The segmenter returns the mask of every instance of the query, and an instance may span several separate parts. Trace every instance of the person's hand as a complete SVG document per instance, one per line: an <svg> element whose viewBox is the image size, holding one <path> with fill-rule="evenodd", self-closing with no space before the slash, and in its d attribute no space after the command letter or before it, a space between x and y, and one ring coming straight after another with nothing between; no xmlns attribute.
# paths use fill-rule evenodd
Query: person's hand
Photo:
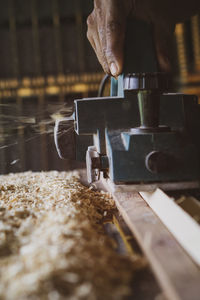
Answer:
<svg viewBox="0 0 200 300"><path fill-rule="evenodd" d="M198 0L149 0L94 0L94 10L87 19L88 29L87 36L105 72L116 77L122 72L123 66L123 59L124 43L127 19L131 16L144 20L153 24L155 33L155 42L158 60L160 67L163 71L170 71L170 64L173 35L175 24L191 16L200 9L200 1Z"/></svg>
<svg viewBox="0 0 200 300"><path fill-rule="evenodd" d="M122 72L123 60L123 54L124 42L126 26L126 20L132 9L132 0L94 0L94 10L90 15L87 20L88 28L87 36L90 42L96 53L97 57L105 72L109 74L110 73L114 76L116 76Z"/></svg>

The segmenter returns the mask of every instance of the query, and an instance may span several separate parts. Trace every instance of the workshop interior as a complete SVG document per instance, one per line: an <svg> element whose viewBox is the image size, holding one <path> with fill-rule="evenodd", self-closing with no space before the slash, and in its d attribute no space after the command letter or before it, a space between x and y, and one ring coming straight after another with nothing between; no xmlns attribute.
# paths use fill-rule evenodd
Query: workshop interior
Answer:
<svg viewBox="0 0 200 300"><path fill-rule="evenodd" d="M127 30L124 73L116 79L105 75L87 38L87 18L93 8L93 0L10 0L6 1L0 0L0 171L1 175L30 171L34 172L49 171L70 171L80 169L83 181L93 189L109 192L116 203L113 225L108 222L105 226L106 231L118 244L117 251L125 253L127 248L133 252L143 253L150 265L150 271L141 272L136 281L139 287L134 287L138 294L124 298L110 297L110 299L163 300L198 300L200 293L200 202L200 138L200 15L195 15L185 22L176 25L173 43L173 70L169 79L157 69L151 26L139 20L135 20L127 26L133 30ZM151 236L145 236L146 227L150 228ZM136 35L137 44L133 44L132 37ZM73 299L101 299L85 297ZM56 297L46 299L65 299Z"/></svg>
<svg viewBox="0 0 200 300"><path fill-rule="evenodd" d="M66 170L76 168L76 163L69 159L62 162L58 157L54 146L53 133L53 125L56 117L62 116L71 115L73 110L73 100L78 99L97 96L100 83L104 75L93 51L86 37L86 18L92 10L92 1L60 1L56 0L30 1L16 0L14 1L2 1L0 15L0 36L1 40L0 71L1 130L0 165L0 170L2 174L13 172L29 170L37 171L42 170ZM190 21L177 25L174 38L176 57L174 68L176 86L177 90L185 93L199 95L200 48L199 43L199 16L194 16Z"/></svg>

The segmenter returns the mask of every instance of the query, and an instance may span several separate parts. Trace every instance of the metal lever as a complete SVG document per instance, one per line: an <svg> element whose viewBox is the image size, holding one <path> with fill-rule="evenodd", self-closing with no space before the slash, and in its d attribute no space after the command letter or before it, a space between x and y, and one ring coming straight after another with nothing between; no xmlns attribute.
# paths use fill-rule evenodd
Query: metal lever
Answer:
<svg viewBox="0 0 200 300"><path fill-rule="evenodd" d="M140 121L141 125L140 124L140 129L146 130L148 129L153 131L154 129L158 128L159 124L159 117L160 99L160 95L149 90L144 90L146 91L139 91L138 96L138 101L140 117Z"/></svg>
<svg viewBox="0 0 200 300"><path fill-rule="evenodd" d="M75 160L76 158L76 145L74 127L74 119L73 114L71 117L61 118L63 119L56 120L54 130L54 140L56 148L58 154L61 159L68 159Z"/></svg>

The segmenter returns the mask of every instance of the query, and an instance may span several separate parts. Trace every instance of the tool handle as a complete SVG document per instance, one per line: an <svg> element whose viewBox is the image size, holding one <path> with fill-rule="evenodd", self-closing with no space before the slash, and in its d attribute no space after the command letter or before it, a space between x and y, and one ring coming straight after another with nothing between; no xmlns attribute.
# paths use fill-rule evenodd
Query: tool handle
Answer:
<svg viewBox="0 0 200 300"><path fill-rule="evenodd" d="M149 73L158 72L158 66L155 47L154 38L153 25L139 20L134 19L130 19L127 24L127 28L125 40L124 61L124 67L123 72L124 74L131 73Z"/></svg>
<svg viewBox="0 0 200 300"><path fill-rule="evenodd" d="M125 40L124 55L124 62L123 73L118 78L118 80L112 79L111 84L111 96L123 96L123 79L126 74L133 73L153 73L159 71L158 66L154 41L153 26L143 21L137 20L133 18L128 20L127 24L127 28Z"/></svg>

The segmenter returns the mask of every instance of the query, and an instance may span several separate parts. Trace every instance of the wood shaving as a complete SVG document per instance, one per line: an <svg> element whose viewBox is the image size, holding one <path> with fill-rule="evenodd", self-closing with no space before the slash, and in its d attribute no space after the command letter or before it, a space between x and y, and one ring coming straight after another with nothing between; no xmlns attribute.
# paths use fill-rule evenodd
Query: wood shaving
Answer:
<svg viewBox="0 0 200 300"><path fill-rule="evenodd" d="M106 236L103 229L103 219L113 212L114 202L104 193L96 192L81 185L76 172L62 172L52 171L36 173L29 172L5 175L0 176L0 299L47 299L51 300L64 299L74 300L83 299L91 300L122 299L131 294L131 283L134 272L134 258L117 254L111 239Z"/></svg>

